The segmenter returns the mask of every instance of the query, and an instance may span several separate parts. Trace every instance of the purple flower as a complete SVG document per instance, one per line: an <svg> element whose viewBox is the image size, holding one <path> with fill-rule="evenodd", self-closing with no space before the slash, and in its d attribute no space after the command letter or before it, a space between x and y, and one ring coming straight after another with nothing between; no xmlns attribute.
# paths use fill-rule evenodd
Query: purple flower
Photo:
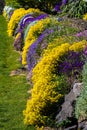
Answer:
<svg viewBox="0 0 87 130"><path fill-rule="evenodd" d="M56 4L54 8L55 11L58 12L60 11L60 8L62 4L62 2L61 2L57 4Z"/></svg>
<svg viewBox="0 0 87 130"><path fill-rule="evenodd" d="M11 17L14 11L15 10L11 10L8 15L9 15L9 21Z"/></svg>
<svg viewBox="0 0 87 130"><path fill-rule="evenodd" d="M67 3L67 0L62 0L62 3L65 4Z"/></svg>
<svg viewBox="0 0 87 130"><path fill-rule="evenodd" d="M22 32L24 32L24 28L30 23L36 20L40 20L45 18L49 15L47 14L42 14L35 18L33 18L31 14L28 14L24 16L19 23L17 28L15 32L15 34L20 33L20 36L18 37L19 38L14 41L14 46L16 50L22 50L23 44L24 33Z"/></svg>
<svg viewBox="0 0 87 130"><path fill-rule="evenodd" d="M84 50L84 53L86 57L87 55L87 45Z"/></svg>
<svg viewBox="0 0 87 130"><path fill-rule="evenodd" d="M87 37L87 30L83 30L85 31L80 32L75 35L77 37L83 37L83 38Z"/></svg>
<svg viewBox="0 0 87 130"><path fill-rule="evenodd" d="M34 17L30 14L28 14L24 16L20 21L17 28L16 28L15 33L16 35L19 31L20 32L24 29L25 25L30 23L30 22L34 20Z"/></svg>
<svg viewBox="0 0 87 130"><path fill-rule="evenodd" d="M39 15L39 16L34 19L37 20L43 19L49 16L48 14L43 14Z"/></svg>
<svg viewBox="0 0 87 130"><path fill-rule="evenodd" d="M63 4L65 5L67 2L67 0L62 0L62 1L56 4L54 8L55 11L57 12L62 11L60 9Z"/></svg>
<svg viewBox="0 0 87 130"><path fill-rule="evenodd" d="M21 30L23 28L28 24L34 20L35 19L31 16L30 16L26 18L25 18L21 24L20 25Z"/></svg>
<svg viewBox="0 0 87 130"><path fill-rule="evenodd" d="M52 29L46 29L39 37L30 47L28 51L27 58L28 70L31 71L34 67L38 61L40 57L43 50L44 49L47 47L47 42L46 41L44 42L41 41L48 36L48 35L53 33L55 31Z"/></svg>
<svg viewBox="0 0 87 130"><path fill-rule="evenodd" d="M83 65L85 64L85 60L86 60L83 54L83 52L78 52L70 51L63 57L61 57L61 62L59 62L57 67L56 67L58 75L59 74L64 74L68 76L76 74L75 73L75 72L79 72L77 73L81 72L82 68L83 70Z"/></svg>
<svg viewBox="0 0 87 130"><path fill-rule="evenodd" d="M28 14L24 16L19 23L17 28L16 29L15 34L19 33L17 32L22 32L25 27L30 23L34 21L46 18L48 15L49 14L42 14L36 17L36 18L33 16L31 16L35 14Z"/></svg>
<svg viewBox="0 0 87 130"><path fill-rule="evenodd" d="M82 32L76 34L77 37L81 37L82 36Z"/></svg>

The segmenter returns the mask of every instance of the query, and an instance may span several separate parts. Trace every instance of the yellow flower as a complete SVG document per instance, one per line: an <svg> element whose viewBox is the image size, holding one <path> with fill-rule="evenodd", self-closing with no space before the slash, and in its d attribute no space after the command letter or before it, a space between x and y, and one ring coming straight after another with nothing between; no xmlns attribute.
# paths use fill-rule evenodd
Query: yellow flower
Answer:
<svg viewBox="0 0 87 130"><path fill-rule="evenodd" d="M24 110L25 122L26 124L37 125L38 127L38 123L41 124L45 125L45 121L49 118L45 115L48 113L44 113L46 108L48 105L49 102L49 106L57 102L61 99L63 95L60 93L59 92L56 88L60 87L59 81L57 80L59 76L53 73L55 69L55 65L58 64L59 59L60 61L61 56L65 55L69 50L80 51L87 45L87 42L83 40L84 41L77 42L72 45L68 43L65 43L59 46L52 48L52 50L48 51L48 55L47 52L43 55L42 59L40 61L35 67L33 70L33 75L32 79L33 85L31 99L30 98L27 102L27 105L25 111Z"/></svg>
<svg viewBox="0 0 87 130"><path fill-rule="evenodd" d="M70 50L76 51L77 52L84 49L87 43L87 41L86 40L82 40L84 41L77 42L72 45L69 49Z"/></svg>
<svg viewBox="0 0 87 130"><path fill-rule="evenodd" d="M87 13L83 16L83 20L87 20Z"/></svg>
<svg viewBox="0 0 87 130"><path fill-rule="evenodd" d="M18 39L21 34L20 32L16 35L15 40Z"/></svg>
<svg viewBox="0 0 87 130"><path fill-rule="evenodd" d="M22 17L27 14L33 12L37 12L38 14L40 12L41 14L42 12L41 13L40 10L39 9L35 9L31 8L27 10L26 10L23 8L18 8L20 9L16 9L11 17L11 18L8 24L8 35L11 36L12 36L17 25Z"/></svg>
<svg viewBox="0 0 87 130"><path fill-rule="evenodd" d="M39 36L42 32L50 22L50 19L48 18L40 20L39 20L36 24L30 27L29 31L25 40L25 43L23 48L22 57L22 63L23 65L27 64L27 63L26 59L28 50L32 43L34 43L38 37L38 34Z"/></svg>

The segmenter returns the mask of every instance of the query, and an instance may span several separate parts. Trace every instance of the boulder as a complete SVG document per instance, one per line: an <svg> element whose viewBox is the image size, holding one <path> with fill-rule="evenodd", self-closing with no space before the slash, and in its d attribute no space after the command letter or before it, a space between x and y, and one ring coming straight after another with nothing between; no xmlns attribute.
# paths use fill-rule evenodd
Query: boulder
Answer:
<svg viewBox="0 0 87 130"><path fill-rule="evenodd" d="M77 130L77 125L76 125L63 129L66 130Z"/></svg>
<svg viewBox="0 0 87 130"><path fill-rule="evenodd" d="M84 120L78 123L78 129L83 130L87 130L87 120Z"/></svg>
<svg viewBox="0 0 87 130"><path fill-rule="evenodd" d="M60 112L57 114L56 118L56 122L59 123L68 119L69 118L71 118L72 119L74 112L75 103L77 99L77 98L80 94L82 89L82 83L77 83L75 82L72 87L71 91L66 95L65 96L64 103L62 104L62 108Z"/></svg>
<svg viewBox="0 0 87 130"><path fill-rule="evenodd" d="M27 69L26 68L22 68L20 69L19 69L11 71L10 76L21 75L26 75L27 71Z"/></svg>
<svg viewBox="0 0 87 130"><path fill-rule="evenodd" d="M75 83L73 86L73 91L76 98L80 95L82 88L83 84L81 83Z"/></svg>

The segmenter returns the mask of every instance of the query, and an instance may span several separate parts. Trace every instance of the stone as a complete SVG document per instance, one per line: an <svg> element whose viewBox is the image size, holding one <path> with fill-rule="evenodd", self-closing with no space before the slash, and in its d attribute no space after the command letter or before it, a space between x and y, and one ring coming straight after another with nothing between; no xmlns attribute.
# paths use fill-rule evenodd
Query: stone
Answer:
<svg viewBox="0 0 87 130"><path fill-rule="evenodd" d="M73 91L76 98L80 95L82 89L83 83L75 83L73 86Z"/></svg>
<svg viewBox="0 0 87 130"><path fill-rule="evenodd" d="M62 105L62 116L64 112L66 116L68 116L68 117L72 117L73 108L71 104L69 101L67 101ZM67 106L68 106L68 109L67 109ZM67 111L68 110L68 111ZM66 112L65 112L66 111Z"/></svg>
<svg viewBox="0 0 87 130"><path fill-rule="evenodd" d="M73 89L66 95L65 96L65 101L73 102L71 101L76 100L75 93L74 95Z"/></svg>
<svg viewBox="0 0 87 130"><path fill-rule="evenodd" d="M68 117L72 117L73 109L73 108L70 102L69 101L65 101L67 102L64 102L62 106L62 110L60 112L56 117L56 121L57 119L58 121L59 122L66 120Z"/></svg>
<svg viewBox="0 0 87 130"><path fill-rule="evenodd" d="M60 106L62 107L61 111L57 114L56 118L56 122L59 123L68 119L69 118L71 118L72 119L74 111L74 105L77 99L77 98L80 94L82 89L83 84L81 83L74 82L71 90L67 95L65 95L64 103Z"/></svg>
<svg viewBox="0 0 87 130"><path fill-rule="evenodd" d="M76 125L63 129L66 130L77 130L77 125Z"/></svg>
<svg viewBox="0 0 87 130"><path fill-rule="evenodd" d="M87 130L87 120L84 120L78 123L78 129L85 130Z"/></svg>
<svg viewBox="0 0 87 130"><path fill-rule="evenodd" d="M21 75L25 75L27 72L28 71L24 68L20 68L22 69L19 69L11 71L10 76Z"/></svg>
<svg viewBox="0 0 87 130"><path fill-rule="evenodd" d="M26 76L27 81L31 81L32 73L32 71L30 71L29 73L28 71L27 78Z"/></svg>

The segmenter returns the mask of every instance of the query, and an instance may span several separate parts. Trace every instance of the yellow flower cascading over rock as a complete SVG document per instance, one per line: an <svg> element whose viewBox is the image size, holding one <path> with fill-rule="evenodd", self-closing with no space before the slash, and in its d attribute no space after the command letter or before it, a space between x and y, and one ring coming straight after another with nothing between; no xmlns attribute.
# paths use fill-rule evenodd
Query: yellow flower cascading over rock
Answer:
<svg viewBox="0 0 87 130"><path fill-rule="evenodd" d="M61 99L63 96L63 94L59 91L63 88L60 88L60 85L58 79L59 76L58 75L53 72L55 72L55 68L59 61L61 61L61 57L68 53L69 49L71 51L79 52L83 50L87 44L87 41L83 40L83 41L72 43L74 44L65 43L59 46L52 48L52 50L44 52L43 56L40 61L35 67L33 70L33 74L32 79L33 85L31 97L27 102L27 104L26 108L23 112L24 116L25 116L24 123L30 125L41 125L45 126L46 121L49 120L48 113L46 113L46 111L48 107L50 112L52 105L58 103Z"/></svg>
<svg viewBox="0 0 87 130"><path fill-rule="evenodd" d="M30 27L29 31L25 40L25 43L23 48L22 57L22 64L25 65L27 64L26 59L27 53L30 46L38 37L41 33L47 26L51 21L50 18L46 18L46 19L39 20L36 24Z"/></svg>
<svg viewBox="0 0 87 130"><path fill-rule="evenodd" d="M32 43L34 43L38 37L39 37L42 32L43 31L47 28L49 28L51 26L53 25L51 24L58 25L58 21L55 19L53 19L49 17L45 19L42 19L37 22L32 26L30 28L26 37L25 42L23 49L22 56L22 64L24 65L28 64L27 63L26 59L28 50Z"/></svg>

